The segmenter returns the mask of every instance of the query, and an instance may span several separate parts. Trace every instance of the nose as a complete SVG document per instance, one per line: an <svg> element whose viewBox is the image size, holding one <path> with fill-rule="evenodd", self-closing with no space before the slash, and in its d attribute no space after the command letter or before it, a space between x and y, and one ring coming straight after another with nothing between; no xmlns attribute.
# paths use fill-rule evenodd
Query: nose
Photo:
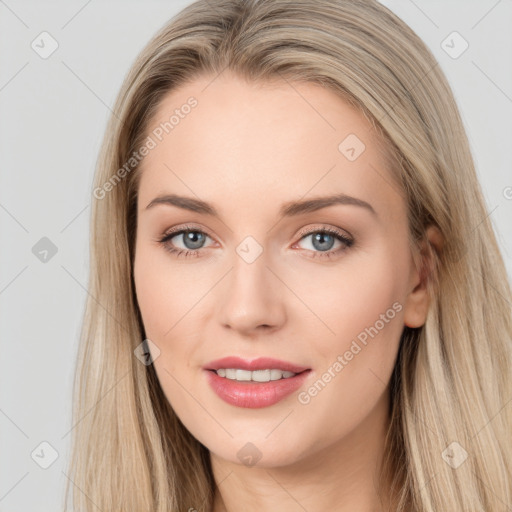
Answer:
<svg viewBox="0 0 512 512"><path fill-rule="evenodd" d="M285 286L268 267L269 262L264 251L255 261L249 263L235 253L233 261L233 268L225 280L219 300L218 308L218 314L223 327L237 332L242 335L249 336L262 332L269 332L279 329L286 322L286 313L284 301L285 295Z"/></svg>

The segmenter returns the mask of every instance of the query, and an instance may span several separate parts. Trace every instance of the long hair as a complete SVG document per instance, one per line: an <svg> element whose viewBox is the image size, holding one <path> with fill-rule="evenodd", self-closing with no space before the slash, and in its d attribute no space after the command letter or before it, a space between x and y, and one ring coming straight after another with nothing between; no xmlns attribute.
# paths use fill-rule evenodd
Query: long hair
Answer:
<svg viewBox="0 0 512 512"><path fill-rule="evenodd" d="M134 352L146 337L134 291L133 270L139 161L134 155L143 146L149 123L166 93L199 76L215 76L227 69L250 81L284 80L321 84L358 108L379 132L393 157L393 168L407 204L411 244L419 243L429 225L437 226L444 240L442 251L433 251L434 266L429 281L431 300L426 322L421 328L404 328L391 386L391 421L386 443L385 471L391 475L399 512L502 511L512 502L512 374L512 298L508 278L476 175L469 145L452 91L435 58L418 36L390 10L373 0L197 0L168 22L143 49L125 78L106 131L95 175L91 218L89 294L85 308L74 389L72 448L66 503L72 491L75 510L182 512L191 508L211 512L215 485L207 451L184 427L165 398L152 365L141 364Z"/></svg>

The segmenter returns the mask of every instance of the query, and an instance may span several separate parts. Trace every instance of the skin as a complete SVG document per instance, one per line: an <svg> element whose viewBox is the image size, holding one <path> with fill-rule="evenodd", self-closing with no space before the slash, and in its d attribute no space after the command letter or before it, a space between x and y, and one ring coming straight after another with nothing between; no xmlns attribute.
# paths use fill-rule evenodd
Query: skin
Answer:
<svg viewBox="0 0 512 512"><path fill-rule="evenodd" d="M147 337L161 350L153 363L164 393L186 428L209 449L216 483L214 512L277 510L284 512L332 510L356 512L381 511L390 498L385 492L379 497L376 487L389 417L389 384L404 326L418 327L424 324L428 308L424 272L415 266L408 238L407 212L404 197L395 183L376 132L366 118L332 92L312 83L249 83L226 71L218 77L204 76L168 93L149 127L154 128L193 95L199 103L143 160L138 202L138 220L134 275L137 297ZM249 359L267 355L313 369L301 389L273 406L256 409L239 408L225 403L209 387L202 368L208 361L233 354ZM396 302L402 308L307 405L298 402L298 393L308 389L349 347L358 334L374 324ZM286 219L278 215L282 203L334 194L343 193L371 203L376 215L361 206L340 204ZM196 257L176 257L159 241L169 230L187 225L207 235ZM145 208L155 197L172 193L208 201L221 213L219 218L163 204ZM322 247L313 245L313 235L323 228L333 228L355 240L349 248L335 238L326 240L327 252L339 252L332 259L322 258ZM355 134L367 147L354 162L347 159L337 147L349 134ZM235 249L249 235L263 248L259 257L249 265ZM262 456L254 466L244 465L236 454L250 441ZM177 235L166 246L194 250L183 235ZM427 233L433 245L439 241L432 228Z"/></svg>

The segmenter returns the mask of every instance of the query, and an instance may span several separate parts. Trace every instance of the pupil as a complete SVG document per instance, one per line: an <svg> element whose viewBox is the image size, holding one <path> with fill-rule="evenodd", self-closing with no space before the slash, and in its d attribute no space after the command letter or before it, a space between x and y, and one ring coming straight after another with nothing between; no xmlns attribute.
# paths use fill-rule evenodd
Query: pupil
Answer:
<svg viewBox="0 0 512 512"><path fill-rule="evenodd" d="M313 240L313 245L316 249L321 250L328 250L333 247L332 246L334 241L334 237L332 235L325 233L318 233L314 235ZM327 243L327 247L325 244L325 238L329 238L331 239L331 243Z"/></svg>
<svg viewBox="0 0 512 512"><path fill-rule="evenodd" d="M201 234L197 232L187 232L185 238L186 242L185 245L190 249L195 249L200 248L201 244L203 241L203 234ZM187 241L192 243L192 247L188 247Z"/></svg>

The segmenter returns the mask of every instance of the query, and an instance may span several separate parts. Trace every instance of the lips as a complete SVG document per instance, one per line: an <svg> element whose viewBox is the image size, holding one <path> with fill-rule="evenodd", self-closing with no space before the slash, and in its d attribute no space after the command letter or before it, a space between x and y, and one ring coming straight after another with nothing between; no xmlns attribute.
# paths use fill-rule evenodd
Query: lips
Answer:
<svg viewBox="0 0 512 512"><path fill-rule="evenodd" d="M236 407L251 408L260 408L270 406L277 403L287 397L299 388L311 373L311 369L288 362L266 357L262 357L250 361L234 356L214 360L203 367L207 381L213 391L225 402ZM216 370L228 368L251 371L272 369L293 372L294 376L266 382L244 381L231 380L218 375Z"/></svg>
<svg viewBox="0 0 512 512"><path fill-rule="evenodd" d="M233 368L251 371L270 369L278 369L284 371L289 371L298 374L310 369L293 363L272 358L266 357L262 357L255 359L249 361L236 356L227 357L215 360L205 365L202 369L209 370L217 370L220 368Z"/></svg>
<svg viewBox="0 0 512 512"><path fill-rule="evenodd" d="M300 388L310 373L310 371L305 371L290 378L262 383L254 382L239 382L235 380L231 380L218 376L215 371L205 371L206 376L208 383L213 391L225 402L233 406L253 409L267 407L276 404L287 397Z"/></svg>

